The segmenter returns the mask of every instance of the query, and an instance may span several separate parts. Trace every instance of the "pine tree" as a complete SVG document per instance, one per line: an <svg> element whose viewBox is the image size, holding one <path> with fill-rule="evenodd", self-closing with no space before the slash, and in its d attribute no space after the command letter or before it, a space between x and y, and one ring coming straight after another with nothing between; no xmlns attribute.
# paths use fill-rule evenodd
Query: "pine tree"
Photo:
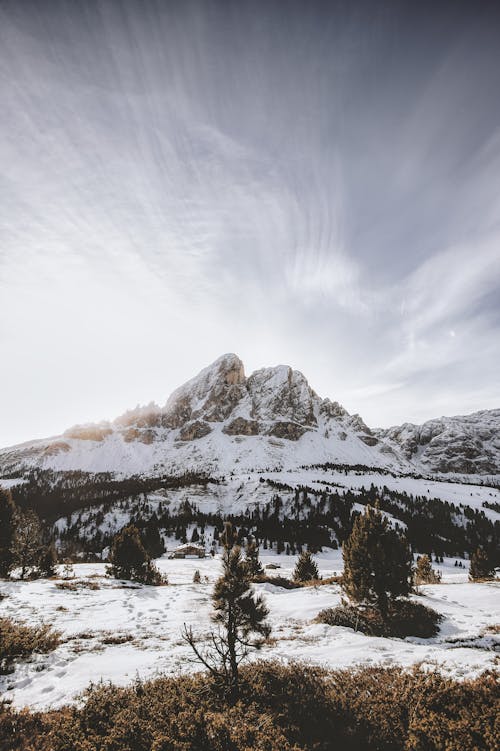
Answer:
<svg viewBox="0 0 500 751"><path fill-rule="evenodd" d="M195 526L192 532L191 537L191 542L194 543L198 543L200 538L199 539L199 535L198 528Z"/></svg>
<svg viewBox="0 0 500 751"><path fill-rule="evenodd" d="M41 575L49 578L55 576L56 572L57 554L55 546L53 542L51 542L42 549L39 561L39 568Z"/></svg>
<svg viewBox="0 0 500 751"><path fill-rule="evenodd" d="M430 557L424 554L424 555L418 557L416 568L414 574L414 579L415 585L437 583L441 580L441 576L432 567Z"/></svg>
<svg viewBox="0 0 500 751"><path fill-rule="evenodd" d="M301 552L296 564L293 575L293 580L299 582L304 582L319 579L319 573L317 565L312 556L311 552L309 550Z"/></svg>
<svg viewBox="0 0 500 751"><path fill-rule="evenodd" d="M199 569L195 570L193 577L193 583L198 584L201 582L201 575Z"/></svg>
<svg viewBox="0 0 500 751"><path fill-rule="evenodd" d="M27 574L33 575L37 573L42 547L41 541L42 535L42 529L38 515L31 508L24 511L17 511L15 518L15 530L12 545L12 549L15 565L21 569L20 579L25 579Z"/></svg>
<svg viewBox="0 0 500 751"><path fill-rule="evenodd" d="M216 680L225 690L228 701L232 704L237 700L239 692L239 665L252 648L259 648L270 633L270 627L266 620L268 611L261 597L255 597L249 580L248 571L239 546L235 545L235 534L231 524L226 522L224 533L221 537L224 547L222 558L223 574L216 582L212 596L213 612L212 620L219 626L218 633L212 632L211 639L214 646L212 650L203 651L199 648L191 627L184 627L183 637L193 650L197 658L209 671Z"/></svg>
<svg viewBox="0 0 500 751"><path fill-rule="evenodd" d="M382 616L386 616L390 599L409 594L411 587L412 561L411 551L405 538L390 526L388 519L377 509L367 505L365 513L356 517L351 534L343 545L344 573L342 579L342 586L345 593L353 602L376 604Z"/></svg>
<svg viewBox="0 0 500 751"><path fill-rule="evenodd" d="M142 535L143 544L148 554L152 558L159 558L165 551L164 543L159 531L159 524L156 515L154 513L145 526L143 536Z"/></svg>
<svg viewBox="0 0 500 751"><path fill-rule="evenodd" d="M256 544L255 540L249 540L245 549L245 563L250 580L263 575L263 568L259 556L259 550Z"/></svg>
<svg viewBox="0 0 500 751"><path fill-rule="evenodd" d="M14 564L14 555L12 550L14 539L15 527L16 507L12 499L10 491L0 487L0 577L4 578L8 576Z"/></svg>
<svg viewBox="0 0 500 751"><path fill-rule="evenodd" d="M116 534L113 540L110 555L111 566L107 568L108 573L118 579L125 579L147 584L155 584L166 583L152 562L142 542L139 531L134 525L130 524Z"/></svg>
<svg viewBox="0 0 500 751"><path fill-rule="evenodd" d="M481 548L477 548L471 557L469 575L469 579L473 581L477 580L494 578L495 573L494 568L485 550Z"/></svg>

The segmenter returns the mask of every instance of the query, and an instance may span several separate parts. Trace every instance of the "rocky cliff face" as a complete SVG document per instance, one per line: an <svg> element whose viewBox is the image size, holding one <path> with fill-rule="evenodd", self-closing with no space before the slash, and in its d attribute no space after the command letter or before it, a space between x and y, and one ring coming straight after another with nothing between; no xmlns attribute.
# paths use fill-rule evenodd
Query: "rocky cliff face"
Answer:
<svg viewBox="0 0 500 751"><path fill-rule="evenodd" d="M162 408L154 403L125 413L113 422L73 427L62 436L0 451L0 474L34 466L93 471L112 471L124 474L139 473L182 472L190 469L218 474L238 469L265 467L289 468L326 462L356 464L387 468L396 472L426 471L433 472L492 473L499 471L499 410L463 418L443 418L418 426L408 424L386 430L371 431L359 415L350 415L339 403L318 397L301 373L283 365L258 370L247 377L241 360L235 354L226 354L174 392Z"/></svg>
<svg viewBox="0 0 500 751"><path fill-rule="evenodd" d="M385 441L423 471L435 473L488 474L496 474L500 472L500 409L481 411L467 416L443 417L428 421L421 425L407 423L387 429L376 431L377 437Z"/></svg>

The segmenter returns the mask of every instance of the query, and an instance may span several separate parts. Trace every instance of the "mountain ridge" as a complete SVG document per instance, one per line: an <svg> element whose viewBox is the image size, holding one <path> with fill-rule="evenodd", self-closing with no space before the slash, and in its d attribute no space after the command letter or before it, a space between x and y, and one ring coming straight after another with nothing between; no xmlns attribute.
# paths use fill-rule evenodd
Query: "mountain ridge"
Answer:
<svg viewBox="0 0 500 751"><path fill-rule="evenodd" d="M74 426L59 436L27 442L0 450L0 473L13 472L39 467L63 470L108 471L124 474L185 471L190 470L222 473L231 472L236 465L242 470L264 467L290 468L307 464L331 462L372 466L399 472L423 471L431 473L495 474L500 472L500 410L486 410L470 415L430 420L420 426L409 423L384 429L370 429L358 414L349 414L338 402L318 396L302 373L285 365L261 368L246 376L243 363L237 355L228 352L172 392L162 408L154 403L128 411L113 420Z"/></svg>

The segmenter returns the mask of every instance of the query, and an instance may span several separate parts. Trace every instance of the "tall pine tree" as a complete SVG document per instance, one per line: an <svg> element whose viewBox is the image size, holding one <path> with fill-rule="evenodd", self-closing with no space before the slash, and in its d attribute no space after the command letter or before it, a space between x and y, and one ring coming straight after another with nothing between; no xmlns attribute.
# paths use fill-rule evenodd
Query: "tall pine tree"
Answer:
<svg viewBox="0 0 500 751"><path fill-rule="evenodd" d="M405 538L397 531L392 528L388 520L378 509L367 506L364 514L357 516L350 536L343 545L344 573L342 579L343 590L351 600L358 603L375 604L384 618L387 614L388 606L392 598L407 595L411 591L412 559L410 548Z"/></svg>

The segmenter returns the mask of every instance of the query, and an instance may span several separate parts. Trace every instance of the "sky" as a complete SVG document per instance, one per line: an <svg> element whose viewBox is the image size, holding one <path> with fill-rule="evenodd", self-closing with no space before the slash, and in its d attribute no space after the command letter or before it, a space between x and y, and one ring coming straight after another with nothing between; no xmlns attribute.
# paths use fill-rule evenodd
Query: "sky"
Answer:
<svg viewBox="0 0 500 751"><path fill-rule="evenodd" d="M113 418L140 403L164 403L171 391L226 351L240 355L248 375L253 369L284 363L303 372L316 392L360 414L372 428L500 407L500 10L495 2L381 2L260 1L118 0L84 1L0 0L0 446L58 433L75 424Z"/></svg>

